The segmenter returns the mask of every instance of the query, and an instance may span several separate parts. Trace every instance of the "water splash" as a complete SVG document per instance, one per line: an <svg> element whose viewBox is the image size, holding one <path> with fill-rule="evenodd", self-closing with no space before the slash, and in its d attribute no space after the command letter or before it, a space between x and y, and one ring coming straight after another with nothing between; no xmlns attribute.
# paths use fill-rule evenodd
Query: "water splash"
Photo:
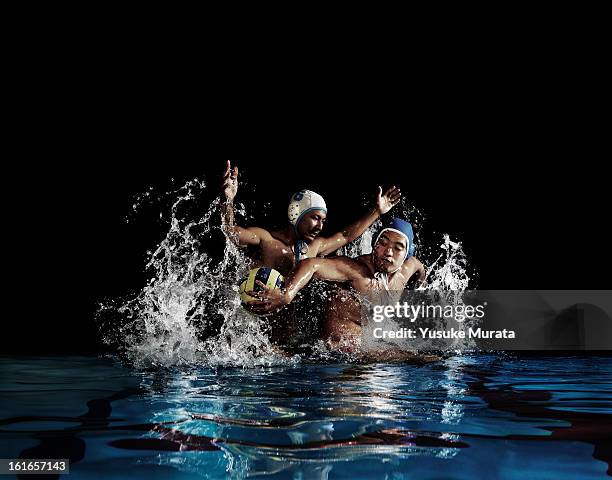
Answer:
<svg viewBox="0 0 612 480"><path fill-rule="evenodd" d="M461 292L467 289L471 277L467 274L467 259L460 242L453 242L448 234L443 234L443 242L440 246L442 252L435 261L428 266L426 280L425 284L423 288L431 290L454 291Z"/></svg>
<svg viewBox="0 0 612 480"><path fill-rule="evenodd" d="M216 197L203 204L203 199L210 195L203 180L194 178L175 190L158 195L151 189L134 199L132 215L142 206L165 202L169 205L159 216L167 222L167 232L157 246L147 253L146 270L150 279L139 292L127 298L107 301L101 305L98 314L99 326L104 342L117 348L127 359L140 367L202 364L213 366L263 366L293 364L299 361L299 356L288 356L270 342L264 319L252 315L241 307L237 286L247 274L251 262L238 247L225 239L221 227L220 198ZM460 243L451 241L445 234L440 254L430 265L424 258L428 273L427 282L420 288L463 292L468 285L467 262ZM338 254L353 257L371 252L373 234L380 226L379 220L356 241L340 250ZM424 217L417 209L403 201L396 208L397 214L409 219L414 224L418 254L420 232ZM323 342L315 342L311 337L315 359L337 358L337 352L330 352ZM236 204L237 223L251 219L243 204ZM320 309L306 307L301 316L312 317L320 314ZM327 294L322 286L317 292L319 303ZM300 328L306 330L303 325L315 323L308 317ZM311 288L318 288L315 281Z"/></svg>
<svg viewBox="0 0 612 480"><path fill-rule="evenodd" d="M98 313L99 324L105 343L114 346L137 366L200 364L241 366L285 364L294 360L279 353L269 341L260 319L249 314L241 308L236 286L247 273L249 262L233 243L224 241L220 225L220 198L212 200L202 216L194 215L193 207L205 193L205 182L194 178L175 191L160 196L175 196L168 213L169 223L166 235L156 248L148 253L146 268L150 278L143 289L131 298L103 303ZM243 205L237 205L237 217L246 216ZM213 245L223 245L222 251L215 253ZM144 198L150 199L152 195L149 190Z"/></svg>

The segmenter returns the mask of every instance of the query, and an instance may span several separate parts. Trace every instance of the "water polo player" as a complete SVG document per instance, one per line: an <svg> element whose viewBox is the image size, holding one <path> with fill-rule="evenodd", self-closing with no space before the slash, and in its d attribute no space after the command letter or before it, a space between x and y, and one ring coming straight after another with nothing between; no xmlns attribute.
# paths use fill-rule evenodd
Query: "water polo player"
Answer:
<svg viewBox="0 0 612 480"><path fill-rule="evenodd" d="M324 339L333 347L351 351L357 348L361 340L362 324L360 299L362 294L376 290L389 291L402 291L410 278L416 275L418 280L425 280L425 270L421 262L414 256L414 237L411 224L399 218L391 218L383 227L375 239L372 253L353 258L339 257L328 259L317 258L307 259L299 263L293 273L285 279L284 289L278 290L266 290L251 293L260 300L249 303L252 310L258 314L276 311L291 302L299 291L314 277L343 284L331 300L324 323L323 330Z"/></svg>
<svg viewBox="0 0 612 480"><path fill-rule="evenodd" d="M383 193L380 187L376 199L376 206L360 219L343 230L327 238L320 236L327 216L327 208L324 199L318 194L309 190L302 190L292 195L288 210L288 223L286 227L275 232L259 227L241 227L234 224L234 200L238 186L238 167L232 168L228 159L224 177L223 189L226 200L223 206L223 227L230 240L240 246L255 246L258 250L258 258L255 264L273 268L286 276L298 262L304 259L329 255L362 235L372 223L398 203L401 197L400 190L394 186Z"/></svg>

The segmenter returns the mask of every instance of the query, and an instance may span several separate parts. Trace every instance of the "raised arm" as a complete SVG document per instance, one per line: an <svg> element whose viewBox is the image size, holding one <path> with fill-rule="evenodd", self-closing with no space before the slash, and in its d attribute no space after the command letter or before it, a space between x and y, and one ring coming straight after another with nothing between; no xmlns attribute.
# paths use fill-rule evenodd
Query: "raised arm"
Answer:
<svg viewBox="0 0 612 480"><path fill-rule="evenodd" d="M264 291L246 292L250 295L259 299L248 303L249 307L254 313L261 314L275 311L290 303L298 293L313 277L336 282L343 282L353 280L357 275L356 260L344 257L332 258L334 259L310 258L299 262L295 269L285 280L284 289L268 290L260 281L259 286L264 287Z"/></svg>
<svg viewBox="0 0 612 480"><path fill-rule="evenodd" d="M334 252L345 245L353 241L364 233L382 214L386 213L399 202L401 195L400 189L394 186L387 190L383 196L382 187L379 186L376 201L376 207L371 210L361 218L341 231L328 238L320 238L321 246L318 251L318 254L323 256L328 255Z"/></svg>
<svg viewBox="0 0 612 480"><path fill-rule="evenodd" d="M240 246L255 245L259 245L263 237L270 234L265 230L260 228L254 227L245 228L235 225L234 216L234 199L236 195L238 187L238 167L231 168L231 163L228 159L223 179L223 192L225 198L222 203L222 228L224 232L233 243Z"/></svg>

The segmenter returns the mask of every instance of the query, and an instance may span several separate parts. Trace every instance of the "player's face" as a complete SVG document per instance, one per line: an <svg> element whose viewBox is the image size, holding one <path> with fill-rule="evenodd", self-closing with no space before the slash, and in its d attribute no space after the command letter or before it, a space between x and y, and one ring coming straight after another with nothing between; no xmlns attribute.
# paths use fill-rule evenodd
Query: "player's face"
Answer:
<svg viewBox="0 0 612 480"><path fill-rule="evenodd" d="M311 242L319 235L323 228L326 217L326 213L321 210L313 210L302 217L298 225L298 232L302 238L309 242Z"/></svg>
<svg viewBox="0 0 612 480"><path fill-rule="evenodd" d="M374 248L374 263L377 270L382 272L389 273L394 271L401 267L405 259L407 245L406 238L398 233L389 231L385 231L380 237Z"/></svg>

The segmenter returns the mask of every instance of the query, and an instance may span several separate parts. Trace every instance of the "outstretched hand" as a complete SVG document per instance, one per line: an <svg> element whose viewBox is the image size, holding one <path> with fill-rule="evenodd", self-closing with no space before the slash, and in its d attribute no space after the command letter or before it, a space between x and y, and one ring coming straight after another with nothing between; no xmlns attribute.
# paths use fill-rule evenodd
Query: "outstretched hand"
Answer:
<svg viewBox="0 0 612 480"><path fill-rule="evenodd" d="M234 166L232 170L230 160L227 160L226 170L225 171L223 181L223 190L225 197L229 200L233 200L237 192L238 184L238 167Z"/></svg>
<svg viewBox="0 0 612 480"><path fill-rule="evenodd" d="M256 291L247 291L245 293L258 299L246 303L249 310L258 315L273 313L277 312L289 303L285 293L280 289L268 289L262 281L257 280L256 283L263 289Z"/></svg>
<svg viewBox="0 0 612 480"><path fill-rule="evenodd" d="M393 186L386 191L383 196L382 187L378 186L377 205L377 210L381 215L386 213L392 209L401 199L401 192L399 188L395 186Z"/></svg>

